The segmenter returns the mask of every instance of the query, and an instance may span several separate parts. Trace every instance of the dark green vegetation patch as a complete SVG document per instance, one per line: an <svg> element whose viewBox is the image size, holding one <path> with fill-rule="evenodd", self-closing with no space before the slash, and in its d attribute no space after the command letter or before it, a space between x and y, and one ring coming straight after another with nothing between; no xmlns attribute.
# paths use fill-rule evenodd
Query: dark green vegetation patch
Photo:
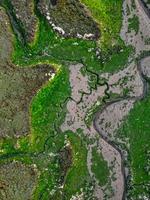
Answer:
<svg viewBox="0 0 150 200"><path fill-rule="evenodd" d="M92 170L95 175L95 176L98 181L100 186L104 186L108 183L109 171L107 164L107 163L103 158L102 154L99 152L98 152L96 148L93 148L92 153Z"/></svg>

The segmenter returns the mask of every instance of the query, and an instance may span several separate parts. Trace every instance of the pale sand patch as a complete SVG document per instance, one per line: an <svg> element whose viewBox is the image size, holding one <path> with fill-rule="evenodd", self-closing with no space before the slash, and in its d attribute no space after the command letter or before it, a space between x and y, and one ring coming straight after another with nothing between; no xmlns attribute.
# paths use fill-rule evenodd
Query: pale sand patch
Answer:
<svg viewBox="0 0 150 200"><path fill-rule="evenodd" d="M123 120L129 113L131 109L132 109L137 98L142 98L144 91L144 85L141 79L140 74L135 63L131 63L127 68L115 74L110 74L106 73L101 76L107 79L110 88L109 92L112 92L117 94L122 95L124 89L130 89L129 97L132 97L128 100L123 100L119 102L112 103L103 109L99 114L99 115L95 121L98 131L106 138L110 141L113 136L115 132L120 126ZM144 38L149 38L150 28L150 21L147 17L142 7L138 7L140 2L136 1L136 5L137 9L135 11L131 6L131 0L126 0L123 4L124 15L123 24L121 32L121 36L127 45L132 45L135 49L136 52L135 57L136 57L144 50L150 50L150 45L145 45ZM112 145L109 149L109 144L104 140L100 140L102 148L101 150L104 158L107 159L110 167L112 159L113 158L117 159L114 163L115 166L114 173L116 169L116 175L117 179L114 183L112 182L113 188L115 188L114 195L116 195L110 199L121 200L124 188L124 178L121 169L121 162L122 162L120 153L115 149L114 150ZM135 15L139 16L139 31L137 34L133 31L130 33L128 33L128 19ZM144 67L148 65L150 59L146 59L141 65L143 65L143 69L144 73L149 73L149 67ZM127 5L129 6L131 13L128 17L127 15ZM127 77L127 81L123 81ZM100 120L102 124L98 124ZM112 151L113 153L109 153Z"/></svg>
<svg viewBox="0 0 150 200"><path fill-rule="evenodd" d="M143 94L143 90L144 86L140 76L140 73L138 69L136 64L133 62L128 65L128 67L114 74L110 74L106 73L100 76L107 79L109 87L109 92L115 93L120 96L124 96L124 90L127 89L129 90L128 97L132 97L128 100L122 100L118 102L115 102L109 105L103 110L99 113L98 119L95 122L99 133L106 137L110 140L114 135L115 131L119 128L124 119L128 115L130 111L133 107L136 100L136 98L140 98ZM136 11L131 6L131 0L126 0L128 1L124 1L123 7L124 13L123 24L120 35L127 45L131 45L135 48L137 57L143 50L149 50L150 46L145 44L144 38L148 37L150 30L150 26L146 16L141 7L137 7L140 5L136 1ZM92 90L91 94L83 96L83 101L78 104L75 102L70 100L67 104L67 113L65 121L61 126L62 131L69 130L76 132L80 127L83 131L83 133L89 137L93 137L97 136L97 132L92 124L90 128L87 127L84 121L86 114L91 107L97 102L103 98L105 95L106 84L105 86L99 86L96 90ZM105 140L101 138L99 144L102 154L104 158L107 162L109 167L112 167L111 176L115 177L111 181L111 185L113 189L113 196L109 199L114 200L121 200L123 195L124 189L124 172L122 172L122 160L120 152L115 149L112 145L108 144ZM72 97L75 101L79 101L81 98L81 92L89 93L90 89L88 85L88 77L82 75L81 72L82 64L70 67L70 80L72 91ZM139 31L137 34L133 31L130 33L128 33L128 19L135 15L139 16ZM104 188L99 188L97 183L95 190L95 195L99 199L103 199L105 193ZM88 151L87 165L91 176L92 176L91 167L91 150L89 146ZM131 12L129 16L127 16L127 4ZM147 74L148 67L144 67L143 72ZM144 62L145 63L149 62L149 60ZM99 121L102 123L98 125ZM141 66L144 66L143 62Z"/></svg>
<svg viewBox="0 0 150 200"><path fill-rule="evenodd" d="M114 139L115 133L118 129L124 120L124 118L128 115L130 111L133 107L135 102L135 99L132 99L128 100L122 100L111 104L104 108L104 110L97 114L97 116L95 120L95 125L98 130L102 135L110 140Z"/></svg>
<svg viewBox="0 0 150 200"><path fill-rule="evenodd" d="M143 93L143 86L144 88L143 82L141 79L139 70L137 68L137 64L136 66L135 62L131 62L128 67L124 69L119 71L119 72L112 74L106 73L101 75L101 77L105 78L107 81L109 85L109 92L111 92L118 95L123 96L125 90L128 90L128 97L140 97Z"/></svg>
<svg viewBox="0 0 150 200"><path fill-rule="evenodd" d="M89 95L84 95L83 98L83 102L80 104L79 105L80 109L83 109L85 114L86 112L87 114L87 112L98 100L103 98L105 95L106 85L102 86L98 86L96 90L92 90L91 94Z"/></svg>
<svg viewBox="0 0 150 200"><path fill-rule="evenodd" d="M100 139L100 141L101 151L104 158L107 162L109 167L112 167L112 172L115 179L111 179L111 185L113 189L113 196L109 199L114 200L121 200L123 195L124 189L124 177L122 172L122 168L121 163L122 165L122 160L120 154L113 146L108 144L104 139Z"/></svg>
<svg viewBox="0 0 150 200"><path fill-rule="evenodd" d="M87 128L86 123L85 125L84 119L88 110L99 100L103 98L105 94L106 85L102 86L98 86L97 90L92 90L91 94L87 95L85 94L83 97L83 101L78 104L75 101L71 100L67 103L67 112L66 117L64 122L61 126L61 130L63 131L70 130L76 133L79 128L83 130L83 133L87 136L92 138L98 136L98 134L92 124L90 128ZM123 186L124 182L123 180L123 176L121 172L121 160L119 152L118 152L106 142L101 139L101 147L102 145L104 159L107 161L109 166L111 164L109 160L115 160L116 164L114 164L113 169L115 173L114 178L115 176L115 178L114 182L113 179L111 185L114 191L114 200L119 200L121 193L123 194L124 187ZM76 72L76 70L80 71L78 70L82 69L79 67L78 68L74 68L72 71L73 74L71 75L73 78L69 80L73 81L72 86L81 89L81 84L82 80L78 82L77 73L79 76L79 72ZM95 192L95 197L96 195L99 200L102 200L104 196L104 191L103 193L104 188L102 188L97 184L96 183ZM89 152L88 153L87 164L89 171L89 172L92 177L91 166L91 153L90 148L88 148ZM78 94L78 91L72 88L72 94ZM80 76L81 80L84 77ZM88 78L85 80L88 81ZM71 97L74 99L74 96ZM88 84L87 82L85 85Z"/></svg>
<svg viewBox="0 0 150 200"><path fill-rule="evenodd" d="M103 122L98 128L99 132L104 136L108 136L110 140L114 133L120 126L124 118L128 115L134 104L137 97L140 98L143 94L143 83L141 79L140 74L136 65L133 61L127 68L114 74L109 74L107 73L100 76L105 77L108 81L109 86L110 88L109 92L113 92L121 96L123 96L125 88L129 90L128 96L133 98L129 100L123 100L119 102L113 103L109 105L102 111L98 118L99 118L96 124L103 118ZM83 96L83 101L78 104L71 99L67 104L67 113L65 121L61 126L62 131L71 130L75 133L79 128L83 130L83 133L89 137L93 137L97 136L97 132L92 124L90 128L87 127L84 121L87 112L94 104L105 96L106 85L104 86L99 86L96 90L92 90L91 94ZM104 158L107 162L109 167L112 167L113 162L113 169L111 173L114 177L111 181L111 185L114 192L110 200L121 200L123 195L124 189L124 175L122 171L122 161L121 155L113 146L109 144L103 139L100 140L101 151ZM88 77L82 75L81 72L82 64L70 66L70 82L72 90L72 97L75 101L79 101L81 98L81 92L89 93L90 89L88 85ZM138 55L141 51L149 49L145 44L140 32L136 36L134 31L128 34L128 20L129 16L127 16L126 9L127 4L131 5L131 1L124 1L124 15L123 26L121 32L121 36L126 42L126 44L132 44L136 49L136 55ZM140 20L140 31L142 35L146 37L149 30L149 24L145 28L144 21L146 20L144 16ZM101 188L97 185L95 189L95 194L99 199L103 199L105 193L103 191L104 188ZM91 166L91 153L89 148L87 164L89 171L92 177ZM134 17L134 14L140 14L132 10L130 17Z"/></svg>
<svg viewBox="0 0 150 200"><path fill-rule="evenodd" d="M135 48L135 52L136 52L135 56L137 56L145 50L146 51L150 50L150 45L146 45L145 42L145 38L148 38L150 33L150 20L138 0L135 1L136 8L134 9L132 6L131 0L125 0L123 4L123 21L122 28L120 34L121 38L125 41L126 45L131 45ZM139 30L137 34L136 34L134 30L129 33L128 30L128 24L129 26L128 20L134 16L138 16L139 22ZM127 9L127 5L130 11L130 13L128 16Z"/></svg>
<svg viewBox="0 0 150 200"><path fill-rule="evenodd" d="M64 122L61 126L61 130L64 131L70 130L76 133L77 129L82 128L83 132L87 135L91 137L94 137L96 133L93 127L91 127L88 129L84 121L87 111L97 102L99 98L101 99L105 96L105 92L106 86L100 86L96 89L98 90L93 90L90 95L84 95L83 97L83 101L78 104L72 100L70 100L67 104L67 112L66 117Z"/></svg>
<svg viewBox="0 0 150 200"><path fill-rule="evenodd" d="M83 76L81 72L82 67L85 67L81 64L74 64L73 66L73 64L69 66L70 74L70 85L72 90L72 94L71 95L76 102L79 102L81 98L83 92L88 93L90 92L90 88L88 84L89 80L88 81L88 77L87 75Z"/></svg>

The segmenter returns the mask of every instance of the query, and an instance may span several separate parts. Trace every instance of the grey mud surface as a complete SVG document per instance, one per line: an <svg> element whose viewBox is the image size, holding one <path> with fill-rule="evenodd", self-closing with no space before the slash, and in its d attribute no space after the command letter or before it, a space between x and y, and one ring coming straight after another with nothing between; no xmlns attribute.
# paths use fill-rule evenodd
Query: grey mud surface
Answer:
<svg viewBox="0 0 150 200"><path fill-rule="evenodd" d="M118 99L114 102L110 102L104 106L104 108L97 113L94 121L94 125L96 129L105 140L110 144L116 148L121 156L122 170L123 175L124 173L124 181L126 184L126 179L128 174L124 166L124 162L126 155L123 154L120 148L113 145L116 141L115 135L124 120L128 115L130 111L134 106L135 102L141 99L145 96L147 90L147 86L145 78L149 78L149 73L150 67L149 63L150 59L150 56L145 57L140 60L137 65L134 60L140 56L143 51L150 51L150 45L145 42L145 38L149 38L150 28L150 20L142 5L140 0L135 1L135 9L131 6L132 4L131 0L126 0L123 4L123 24L120 35L123 40L125 41L126 45L132 45L135 49L135 54L133 58L130 58L129 66L123 70L118 72L114 74L102 74L101 76L105 78L108 82L110 89L111 93L117 94ZM128 33L128 20L135 15L139 18L139 30L137 35L134 30ZM127 5L131 13L128 16L127 12ZM123 91L124 89L128 89L126 94L124 96ZM121 199L125 199L125 192L124 194Z"/></svg>
<svg viewBox="0 0 150 200"><path fill-rule="evenodd" d="M84 89L82 85L82 87L87 93L88 91L88 79L87 77L82 75L80 70L81 70L82 65L81 64L77 64L75 65L71 65L70 68L70 83L72 87L72 96L73 100L70 100L67 104L67 113L66 118L64 122L61 126L61 130L64 131L70 130L74 132L75 134L78 129L82 129L85 136L89 138L94 138L99 136L97 132L93 126L93 124L89 127L87 129L87 127L84 120L86 116L89 109L96 104L105 97L105 95L106 85L100 86L98 86L96 90L92 90L92 92L87 94L84 94L80 103L76 103L75 99L78 100L82 97L79 91L81 91L81 83L84 83ZM120 155L115 148L114 148L101 138L98 143L99 143L99 147L105 160L107 161L109 168L111 165L112 169L112 173L115 174L115 179L111 181L111 188L112 186L114 192L112 194L109 190L108 192L106 186L102 187L102 188L97 184L95 187L95 196L99 199L103 199L104 195L104 191L105 189L105 194L108 193L111 199L117 200L121 199L123 192L124 184L122 171L121 166L121 159ZM88 164L89 172L91 167L90 156L88 156ZM90 155L91 148L89 145L89 151L88 155ZM116 161L112 167L112 161L113 163L115 159ZM75 89L78 88L79 90ZM91 171L90 174L92 175Z"/></svg>
<svg viewBox="0 0 150 200"><path fill-rule="evenodd" d="M84 76L81 72L82 64L70 65L70 83L72 91L71 99L67 102L67 113L65 121L61 126L62 131L70 130L75 133L78 129L82 129L84 134L89 138L95 138L101 136L97 144L89 145L88 148L88 152L87 165L91 176L92 176L91 165L91 148L95 146L101 151L104 158L107 162L109 168L112 168L110 177L114 176L114 179L111 178L111 185L112 191L109 191L106 186L100 187L97 182L95 189L95 195L99 200L105 199L118 200L125 199L125 192L127 173L124 164L125 156L119 148L114 143L115 134L131 110L134 106L135 102L139 100L145 96L146 87L144 75L149 78L149 57L143 58L138 64L135 60L142 52L150 50L150 45L146 44L144 38L149 38L150 29L150 25L148 17L139 1L136 1L136 5L135 9L131 8L131 0L126 0L123 4L123 23L120 35L126 44L127 45L132 45L135 49L135 55L129 59L129 63L126 68L113 74L106 73L104 74L100 74L100 78L104 78L109 86L109 92L116 95L117 99L111 102L111 101L101 108L99 112L97 112L93 122L88 128L85 119L89 110L96 105L101 105L102 100L106 94L107 85L98 86L95 90L90 91L88 83L88 76ZM128 31L128 19L135 15L137 15L139 19L139 30L137 34L133 30L130 34ZM127 5L129 6L130 12L129 17L127 14ZM80 93L85 92L83 96ZM82 97L82 101L79 101Z"/></svg>

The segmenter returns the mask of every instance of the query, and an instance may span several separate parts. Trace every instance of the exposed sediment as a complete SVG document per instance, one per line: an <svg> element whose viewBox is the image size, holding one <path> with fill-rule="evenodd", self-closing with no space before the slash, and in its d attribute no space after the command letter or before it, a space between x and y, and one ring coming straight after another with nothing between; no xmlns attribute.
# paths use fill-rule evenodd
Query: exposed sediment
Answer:
<svg viewBox="0 0 150 200"><path fill-rule="evenodd" d="M143 92L143 82L141 79L141 75L139 69L134 61L132 61L125 69L121 70L116 73L112 74L107 73L100 75L103 78L105 78L109 86L109 92L111 92L111 93L121 97L121 96L135 97L141 96Z"/></svg>
<svg viewBox="0 0 150 200"><path fill-rule="evenodd" d="M98 134L93 125L93 124L89 127L87 129L87 127L84 120L88 111L92 106L98 102L102 101L106 94L105 93L107 86L104 82L104 85L99 85L89 93L84 95L79 103L73 100L68 101L67 106L67 112L66 117L64 122L61 126L61 130L64 132L68 130L72 130L75 134L79 128L80 129L84 132L82 133L89 138L94 138L98 136ZM114 193L107 191L106 187L101 188L98 184L96 185L95 190L95 194L98 199L103 199L106 192L107 194L108 192L109 199L120 200L123 195L124 181L124 174L122 173L121 156L119 152L102 138L101 138L99 142L99 144L102 154L104 158L107 162L109 167L113 168L112 173L115 178L111 181L111 185L113 192ZM82 97L78 95L78 91L74 88L79 88L80 91L81 82L82 84L85 80L84 86L88 85L88 78L87 78L82 75L80 73L80 64L77 64L75 69L75 65L69 67L71 72L70 71L71 77L74 77L74 79L70 78L70 83L72 87L72 94L71 98L76 98L76 96ZM78 79L78 76L76 76L76 74L80 74L80 82ZM113 166L112 167L112 162L114 162ZM85 89L87 88L86 86Z"/></svg>
<svg viewBox="0 0 150 200"><path fill-rule="evenodd" d="M135 76L135 79L128 80L126 84L122 85L129 85L133 88L128 95L128 97L123 96L117 101L111 102L105 105L103 109L102 108L98 114L97 112L94 122L94 126L96 129L104 139L107 142L119 152L121 158L122 172L124 176L124 194L121 199L125 199L126 193L125 189L127 177L126 178L125 168L124 164L125 156L120 148L116 146L116 139L114 135L120 126L123 121L124 116L126 118L130 111L133 107L135 102L141 99L146 95L147 89L147 84L144 77L149 78L149 57L144 57L138 64L131 72L132 76ZM132 4L130 0L126 0L128 1L124 1L123 8L124 13L123 26L121 32L121 36L127 45L131 45L135 48L135 52L134 59L138 57L143 51L150 51L150 46L147 44L145 44L144 38L148 38L150 31L150 24L149 19L143 8L139 2L140 1L136 1L136 5L135 9L131 6ZM109 86L111 91L115 93L121 94L121 88L118 84L119 77L120 71L118 74L110 75L107 74L103 75L108 81ZM129 18L133 17L134 15L138 16L139 20L139 29L137 34L133 31L128 33L128 22ZM127 6L129 7L130 11L129 17L127 11ZM127 67L124 72L122 70L123 75L128 69ZM133 70L136 72L132 74ZM130 73L127 74L130 76Z"/></svg>
<svg viewBox="0 0 150 200"><path fill-rule="evenodd" d="M135 57L139 56L142 52L143 51L149 51L150 49L150 44L146 44L145 40L149 38L150 28L150 20L148 16L145 12L145 11L139 2L139 0L135 1L135 8L132 7L132 2L131 0L127 0L123 2L123 23L121 31L121 37L127 45L132 45L135 49ZM137 33L133 29L130 33L129 30L129 19L131 19L135 16L137 16L138 17L139 29ZM129 12L128 14L128 10L129 8Z"/></svg>
<svg viewBox="0 0 150 200"><path fill-rule="evenodd" d="M102 113L97 113L97 115L95 119L95 126L99 132L103 135L104 138L109 138L109 140L113 140L113 142L115 138L114 134L115 132L120 126L125 117L129 114L130 110L133 108L135 101L134 99L124 99L120 101L116 101L114 104L113 102L105 107L101 112Z"/></svg>

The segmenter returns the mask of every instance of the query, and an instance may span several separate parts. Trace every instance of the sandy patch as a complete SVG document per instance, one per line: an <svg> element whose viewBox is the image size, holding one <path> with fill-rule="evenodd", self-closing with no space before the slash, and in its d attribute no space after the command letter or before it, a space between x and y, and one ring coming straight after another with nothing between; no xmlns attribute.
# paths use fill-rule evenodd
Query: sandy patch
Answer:
<svg viewBox="0 0 150 200"><path fill-rule="evenodd" d="M123 195L124 189L124 178L122 172L122 159L119 152L114 148L113 147L113 146L108 144L105 140L101 139L100 140L101 151L104 158L107 162L109 167L110 167L112 168L111 173L111 184L113 191L112 196L109 198L112 200L121 200Z"/></svg>
<svg viewBox="0 0 150 200"><path fill-rule="evenodd" d="M123 100L113 103L112 103L104 108L102 112L101 110L99 114L98 112L96 119L95 120L95 125L98 130L104 137L109 138L109 140L114 139L114 135L116 131L120 126L124 120L124 119L129 113L132 108L133 108L135 100L133 99L134 100L129 99L131 100Z"/></svg>
<svg viewBox="0 0 150 200"><path fill-rule="evenodd" d="M83 76L81 72L81 70L83 66L82 64L74 64L76 65L71 65L69 66L70 74L70 85L72 90L72 94L71 95L73 99L77 102L79 102L82 96L82 94L83 92L88 93L90 92L90 88L88 84L88 77L87 75Z"/></svg>
<svg viewBox="0 0 150 200"><path fill-rule="evenodd" d="M99 136L97 132L93 126L93 123L88 129L87 127L84 120L89 109L98 101L102 100L102 99L105 95L105 93L106 85L102 86L98 86L96 90L92 90L90 94L85 94L82 100L78 105L75 101L71 100L67 103L67 112L66 117L64 122L61 126L61 130L63 131L70 130L76 133L77 129L82 129L84 134L89 137L93 138L94 137ZM102 154L104 158L107 162L109 166L111 165L112 166L111 162L113 159L115 163L113 167L113 175L115 178L111 181L111 185L113 189L114 193L112 194L111 199L117 200L121 199L121 197L123 194L124 186L123 188L124 183L123 176L121 170L121 158L119 152L118 152L110 145L102 139L101 140L100 145L102 150ZM78 67L72 67L71 70L70 80L72 88L72 97L73 99L75 94L79 97L75 100L79 100L81 96L80 95L79 90L85 92L85 89L89 88L88 83L88 78L86 77L81 76L80 71L82 65L79 64ZM104 192L105 187L101 189L97 182L95 189L95 193L94 193L97 198L101 200L104 196ZM90 175L93 177L93 175L91 171L91 151L89 146L88 151L87 165L89 170ZM78 79L79 75L80 77L80 82ZM84 87L83 85L82 83L84 83Z"/></svg>
<svg viewBox="0 0 150 200"><path fill-rule="evenodd" d="M149 38L150 30L150 21L148 17L140 3L139 2L141 1L137 0L135 2L136 8L134 9L132 5L132 1L130 0L125 0L123 4L123 24L121 32L121 38L125 41L126 45L132 45L135 49L136 54L135 55L137 56L145 50L150 50L150 45L146 45L145 42L145 38ZM133 18L133 16L138 16L139 24L139 30L137 34L136 34L134 30L130 32L128 32L129 22L128 24L129 19ZM128 7L130 12L128 15Z"/></svg>
<svg viewBox="0 0 150 200"><path fill-rule="evenodd" d="M98 113L93 124L88 128L87 127L84 120L88 111L94 105L104 98L105 95L106 85L102 86L98 86L97 90L93 90L88 94L84 94L81 102L77 105L75 101L70 100L67 104L67 113L66 118L64 122L61 126L62 131L71 130L74 132L76 132L78 128L82 129L84 134L89 137L96 137L99 132L103 137L103 139L101 138L98 146L104 158L107 162L111 172L111 185L113 190L111 194L109 192L105 187L101 188L97 185L95 189L95 195L99 199L104 199L104 195L109 194L108 199L115 200L121 200L123 196L124 190L124 177L125 169L122 168L122 160L121 153L112 145L106 142L113 140L116 132L133 107L136 100L141 98L144 93L144 85L141 76L141 74L135 62L131 62L126 68L114 74L105 73L100 76L105 78L109 86L109 92L115 94L121 98L125 97L128 99L123 99L109 104L102 110ZM131 0L126 0L123 4L123 23L120 35L127 45L132 45L135 49L135 57L137 57L142 51L146 50L150 50L150 45L145 44L145 39L149 37L150 29L150 25L148 17L143 8L138 1L136 1L135 10L132 6ZM78 101L81 97L80 91L88 93L89 89L88 82L88 77L84 77L79 72L82 66L78 64L78 67L72 67L70 73L70 81L72 89L72 98ZM139 29L137 33L133 30L129 33L129 19L135 17L133 16L137 16L139 21ZM149 62L150 64L149 57L141 62L141 66L143 74L149 74ZM92 177L91 166L91 148L89 147L87 163L90 174ZM130 13L127 12L127 6L128 6Z"/></svg>
<svg viewBox="0 0 150 200"><path fill-rule="evenodd" d="M136 66L135 62L132 62L128 67L114 74L108 74L110 73L102 74L101 77L104 77L107 81L109 85L109 92L111 92L115 94L117 94L121 96L125 96L125 90L126 92L127 90L127 94L126 95L129 97L140 97L143 93L143 83L141 79L139 70L137 68L137 64Z"/></svg>

